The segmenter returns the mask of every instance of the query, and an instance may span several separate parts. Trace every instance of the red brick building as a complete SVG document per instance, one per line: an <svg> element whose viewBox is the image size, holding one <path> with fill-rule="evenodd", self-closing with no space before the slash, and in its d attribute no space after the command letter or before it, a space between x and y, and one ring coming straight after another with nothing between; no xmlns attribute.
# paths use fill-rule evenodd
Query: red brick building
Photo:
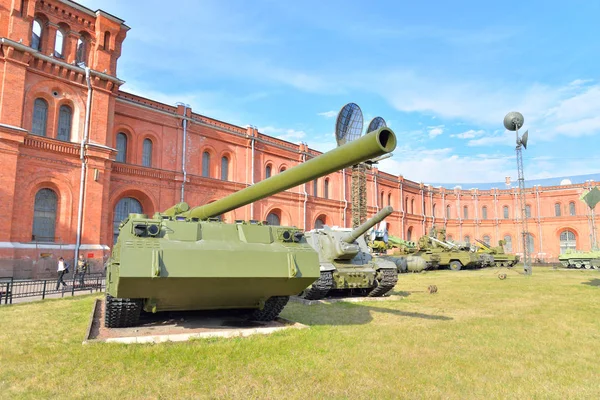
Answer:
<svg viewBox="0 0 600 400"><path fill-rule="evenodd" d="M129 27L120 19L101 10L93 11L69 0L0 0L0 226L0 276L35 277L53 274L57 256L72 257L78 242L81 250L100 269L113 243L115 225L129 212L142 212L150 215L184 199L193 206L215 200L319 154L309 148L264 135L250 127L241 127L200 115L184 105L167 105L119 90L124 82L116 77L117 63ZM368 175L369 214L390 203L396 211L387 219L392 234L414 240L434 225L445 225L453 239L480 238L494 242L505 237L514 251L520 251L516 190L450 190L430 187L373 169ZM350 171L341 171L223 215L224 220L255 219L312 229L317 224L351 226ZM590 249L590 214L579 198L583 190L595 183L554 187L535 187L526 194L530 213L529 227L533 257L554 258L566 247Z"/></svg>

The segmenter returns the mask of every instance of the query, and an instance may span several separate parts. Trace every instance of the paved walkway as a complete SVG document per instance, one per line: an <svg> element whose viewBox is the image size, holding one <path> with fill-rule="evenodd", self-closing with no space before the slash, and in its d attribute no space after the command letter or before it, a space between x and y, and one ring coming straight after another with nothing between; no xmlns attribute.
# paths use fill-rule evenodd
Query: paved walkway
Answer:
<svg viewBox="0 0 600 400"><path fill-rule="evenodd" d="M75 296L79 296L92 294L96 293L99 294L103 294L103 289L99 290L96 288L92 288L83 290L77 289L73 292L71 286L67 285L62 292L56 292L49 294L45 294L45 299L52 299L65 298ZM43 300L40 294L39 296L23 297L17 298L13 297L12 304L24 303ZM4 304L5 299L3 296L0 307L11 304Z"/></svg>

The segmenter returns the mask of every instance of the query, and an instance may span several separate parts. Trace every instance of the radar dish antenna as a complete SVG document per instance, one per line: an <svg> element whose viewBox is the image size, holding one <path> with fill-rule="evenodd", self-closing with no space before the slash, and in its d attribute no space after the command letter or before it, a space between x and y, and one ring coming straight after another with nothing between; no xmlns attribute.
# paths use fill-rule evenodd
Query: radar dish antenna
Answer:
<svg viewBox="0 0 600 400"><path fill-rule="evenodd" d="M370 122L367 129L367 133L369 133L377 130L384 127L387 127L385 120L381 117L374 117Z"/></svg>
<svg viewBox="0 0 600 400"><path fill-rule="evenodd" d="M363 115L359 106L354 103L348 103L342 108L338 114L336 124L336 130L335 132L337 144L339 146L357 139L361 136L363 128Z"/></svg>

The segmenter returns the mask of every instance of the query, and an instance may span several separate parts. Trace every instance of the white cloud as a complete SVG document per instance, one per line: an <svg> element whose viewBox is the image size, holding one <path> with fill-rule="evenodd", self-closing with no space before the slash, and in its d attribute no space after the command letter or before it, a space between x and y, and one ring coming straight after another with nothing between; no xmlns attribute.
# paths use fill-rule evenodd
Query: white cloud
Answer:
<svg viewBox="0 0 600 400"><path fill-rule="evenodd" d="M437 126L429 126L428 129L428 134L430 138L434 138L444 133L444 125L439 125Z"/></svg>
<svg viewBox="0 0 600 400"><path fill-rule="evenodd" d="M317 115L326 117L327 118L333 118L337 116L338 112L336 111L325 111L327 112L322 112L317 114Z"/></svg>
<svg viewBox="0 0 600 400"><path fill-rule="evenodd" d="M449 135L452 137L454 137L462 139L472 139L483 135L487 132L483 130L474 130L472 129L465 132Z"/></svg>
<svg viewBox="0 0 600 400"><path fill-rule="evenodd" d="M476 139L472 139L467 142L467 146L473 147L482 146L496 146L500 145L511 146L513 147L516 146L516 136L514 132L510 131L503 131L502 133L486 136L481 137Z"/></svg>

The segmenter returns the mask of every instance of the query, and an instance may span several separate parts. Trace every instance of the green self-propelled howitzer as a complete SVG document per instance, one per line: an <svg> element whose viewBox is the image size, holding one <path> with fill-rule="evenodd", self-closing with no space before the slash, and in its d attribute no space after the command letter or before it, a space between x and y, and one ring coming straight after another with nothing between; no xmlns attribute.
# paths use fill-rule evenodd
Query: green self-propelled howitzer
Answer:
<svg viewBox="0 0 600 400"><path fill-rule="evenodd" d="M559 255L558 259L564 267L582 269L580 268L591 269L600 269L600 250L596 249L597 250L586 251L568 250L564 253Z"/></svg>
<svg viewBox="0 0 600 400"><path fill-rule="evenodd" d="M143 214L132 214L120 224L119 234L107 264L107 282L105 308L105 326L110 327L123 327L137 324L142 310L149 312L216 309L246 309L252 312L251 319L262 321L273 320L285 306L290 296L298 294L320 277L319 256L307 242L303 232L296 227L270 226L254 222L222 223L218 217L227 212L339 170L393 151L396 145L396 137L391 129L383 128L214 202L191 209L186 203L180 203L150 218Z"/></svg>
<svg viewBox="0 0 600 400"><path fill-rule="evenodd" d="M338 294L346 295L354 293L365 294L371 297L382 296L395 286L398 276L396 265L392 262L379 258L373 258L364 237L366 232L393 212L393 207L387 206L364 223L354 229L330 227L308 231L305 235L308 243L318 252L320 265L320 278L300 294L300 297L310 300L319 300L334 291Z"/></svg>

